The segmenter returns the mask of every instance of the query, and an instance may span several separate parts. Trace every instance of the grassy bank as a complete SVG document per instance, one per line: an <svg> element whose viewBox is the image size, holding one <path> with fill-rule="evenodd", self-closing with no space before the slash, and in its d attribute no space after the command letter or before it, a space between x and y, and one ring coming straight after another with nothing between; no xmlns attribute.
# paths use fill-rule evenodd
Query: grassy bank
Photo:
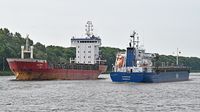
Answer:
<svg viewBox="0 0 200 112"><path fill-rule="evenodd" d="M15 75L10 71L0 71L0 76L10 76Z"/></svg>

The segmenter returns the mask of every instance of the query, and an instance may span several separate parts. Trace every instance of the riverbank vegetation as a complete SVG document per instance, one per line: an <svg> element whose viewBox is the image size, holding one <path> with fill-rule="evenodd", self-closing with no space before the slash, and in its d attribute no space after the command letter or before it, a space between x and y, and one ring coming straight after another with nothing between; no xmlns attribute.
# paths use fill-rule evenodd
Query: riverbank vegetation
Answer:
<svg viewBox="0 0 200 112"><path fill-rule="evenodd" d="M21 34L17 32L13 33L8 30L9 29L4 28L0 30L0 69L1 73L0 75L4 74L5 75L9 75L10 72L8 64L6 61L6 58L20 58L21 54L21 45L25 45L25 38L21 36ZM69 47L67 48L59 46L55 46L51 45L52 46L46 46L41 43L38 42L34 44L32 40L29 40L30 45L34 45L34 58L38 59L42 59L46 60L50 63L56 64L57 63L65 63L69 62L69 58L75 58L75 48L73 47ZM112 71L112 66L115 62L116 53L119 52L126 51L123 49L108 47L101 47L100 50L101 58L107 60L108 70L108 71ZM179 64L191 67L191 71L200 71L200 58L196 57L181 57L183 56L179 57ZM159 58L159 62L166 65L175 65L176 61L176 57L171 55L160 55ZM3 71L9 71L7 72L1 72Z"/></svg>

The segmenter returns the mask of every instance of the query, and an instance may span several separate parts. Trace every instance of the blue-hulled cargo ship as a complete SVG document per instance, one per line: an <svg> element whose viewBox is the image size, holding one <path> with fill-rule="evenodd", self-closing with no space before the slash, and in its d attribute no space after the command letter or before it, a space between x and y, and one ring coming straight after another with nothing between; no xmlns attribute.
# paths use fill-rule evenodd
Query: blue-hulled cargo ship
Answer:
<svg viewBox="0 0 200 112"><path fill-rule="evenodd" d="M128 47L127 48L126 52L121 52L116 55L116 61L114 67L113 65L113 70L110 74L110 76L113 82L142 82L153 83L178 81L184 81L189 80L189 78L190 68L188 67L176 65L177 66L163 66L165 65L160 66L158 63L159 55L155 53L147 53L144 51L146 50L141 47L139 47L139 38L136 33L135 30L131 36L131 40Z"/></svg>

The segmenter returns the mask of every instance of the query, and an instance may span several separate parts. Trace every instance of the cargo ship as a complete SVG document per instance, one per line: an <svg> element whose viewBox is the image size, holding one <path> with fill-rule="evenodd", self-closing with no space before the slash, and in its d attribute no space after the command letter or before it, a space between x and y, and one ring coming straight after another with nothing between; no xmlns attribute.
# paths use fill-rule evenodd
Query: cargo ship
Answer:
<svg viewBox="0 0 200 112"><path fill-rule="evenodd" d="M177 57L177 65L165 66L164 64L160 65L158 59L159 61L159 55L156 53L146 53L144 48L142 48L139 44L139 37L138 37L136 32L134 31L132 35L129 37L131 37L131 41L129 43L129 47L127 47L126 52L121 52L116 55L116 59L115 63L113 67L113 71L109 74L113 82L133 82L154 83L165 82L180 81L184 81L189 80L189 78L190 68L188 67L178 65L178 54Z"/></svg>
<svg viewBox="0 0 200 112"><path fill-rule="evenodd" d="M18 59L14 58L8 58L7 61L11 70L14 74L16 76L16 80L93 80L98 79L98 77L101 73L105 72L107 68L106 61L107 60L101 60L99 52L99 48L101 45L101 41L100 37L94 36L92 32L93 30L93 26L91 21L88 21L86 25L86 35L83 37L78 38L72 37L71 40L71 45L76 48L76 57L77 58L73 59L71 57L69 62L64 64L59 64L53 65L45 60L33 59L33 46L29 46L28 37L26 39L26 44L25 46L21 46L21 58ZM25 54L29 54L31 58L25 58Z"/></svg>

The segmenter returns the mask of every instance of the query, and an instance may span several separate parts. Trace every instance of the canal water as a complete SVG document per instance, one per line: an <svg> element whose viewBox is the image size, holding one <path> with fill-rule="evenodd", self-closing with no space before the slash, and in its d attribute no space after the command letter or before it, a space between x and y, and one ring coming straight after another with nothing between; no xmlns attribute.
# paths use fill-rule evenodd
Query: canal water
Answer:
<svg viewBox="0 0 200 112"><path fill-rule="evenodd" d="M64 112L200 112L200 73L194 73L190 75L190 80L181 82L159 83L113 83L110 78L108 74L100 75L101 79L97 80L65 80L43 81L16 81L14 76L0 76L0 112L26 112L24 111L48 112L52 111L59 112L59 111Z"/></svg>

